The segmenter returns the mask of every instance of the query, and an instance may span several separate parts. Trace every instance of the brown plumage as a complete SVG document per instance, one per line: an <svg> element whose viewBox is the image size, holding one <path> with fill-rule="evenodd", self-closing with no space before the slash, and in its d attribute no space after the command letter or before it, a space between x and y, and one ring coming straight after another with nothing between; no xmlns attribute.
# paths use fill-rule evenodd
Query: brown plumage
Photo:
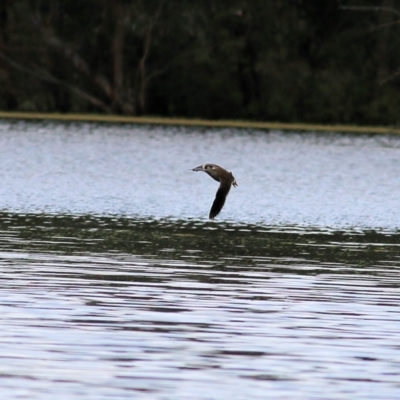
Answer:
<svg viewBox="0 0 400 400"><path fill-rule="evenodd" d="M225 203L228 194L232 185L235 187L238 185L232 173L227 171L223 168L217 165L213 164L204 164L192 169L194 171L201 171L205 172L217 181L221 183L216 193L216 196L212 205L209 215L209 219L214 219L219 213L222 209Z"/></svg>

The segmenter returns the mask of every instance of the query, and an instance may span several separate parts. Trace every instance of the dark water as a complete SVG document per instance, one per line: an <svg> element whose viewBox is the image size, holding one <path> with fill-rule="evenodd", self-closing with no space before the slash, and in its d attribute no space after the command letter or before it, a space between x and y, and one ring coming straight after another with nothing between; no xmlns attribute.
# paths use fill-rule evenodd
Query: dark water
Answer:
<svg viewBox="0 0 400 400"><path fill-rule="evenodd" d="M0 383L2 398L41 399L123 399L127 398L162 399L282 399L400 399L400 271L398 193L400 138L385 136L365 136L171 129L81 124L19 123L0 123L0 282ZM224 210L215 222L205 219L216 188L207 176L190 172L187 168L218 160L234 172L240 186L231 192ZM234 159L238 148L248 156Z"/></svg>

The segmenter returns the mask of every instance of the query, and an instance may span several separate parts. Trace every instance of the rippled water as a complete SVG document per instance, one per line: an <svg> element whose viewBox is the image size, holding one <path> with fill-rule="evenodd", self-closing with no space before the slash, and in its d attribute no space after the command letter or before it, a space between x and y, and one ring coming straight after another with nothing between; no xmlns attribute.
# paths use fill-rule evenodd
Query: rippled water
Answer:
<svg viewBox="0 0 400 400"><path fill-rule="evenodd" d="M400 325L399 312L400 270L398 196L400 138L388 136L367 136L279 133L79 124L4 122L0 124L0 275L1 283L0 381L2 398L56 399L118 399L129 398L180 399L282 399L400 399ZM240 186L231 192L226 206L215 222L206 219L217 185L207 175L187 170L204 162L217 162L233 171Z"/></svg>
<svg viewBox="0 0 400 400"><path fill-rule="evenodd" d="M39 212L113 214L153 218L207 219L218 184L203 173L195 173L188 169L209 162L219 164L233 172L239 184L230 194L227 203L218 220L265 225L289 225L396 229L400 227L398 184L400 173L400 138L396 136L378 136L313 133L269 132L237 130L150 127L123 125L69 124L43 123L32 124L2 122L0 126L0 171L2 182L0 194L0 208L22 212Z"/></svg>

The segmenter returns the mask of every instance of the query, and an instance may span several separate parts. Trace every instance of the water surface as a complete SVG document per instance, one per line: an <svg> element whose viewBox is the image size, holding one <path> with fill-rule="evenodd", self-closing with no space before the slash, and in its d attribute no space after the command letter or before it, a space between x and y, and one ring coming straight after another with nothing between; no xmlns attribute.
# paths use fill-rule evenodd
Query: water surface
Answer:
<svg viewBox="0 0 400 400"><path fill-rule="evenodd" d="M391 399L400 398L400 332L399 311L400 269L398 199L397 193L399 138L388 136L308 134L81 124L5 122L0 123L0 272L1 285L0 382L3 398L56 399L123 399L127 398L194 399L288 399ZM217 184L204 174L188 171L202 162L217 162L233 171L240 187L232 189L225 208L215 222L206 219Z"/></svg>
<svg viewBox="0 0 400 400"><path fill-rule="evenodd" d="M192 172L190 168L209 162L219 164L233 172L239 184L238 188L232 190L225 208L218 219L227 221L265 225L298 225L342 228L349 227L396 229L400 226L398 184L400 173L400 138L396 136L372 135L352 135L323 133L269 132L225 129L180 128L149 126L45 123L3 122L0 126L0 172L2 180L0 195L0 209L28 212L42 212L129 215L135 217L188 219L206 219L219 183L204 174Z"/></svg>

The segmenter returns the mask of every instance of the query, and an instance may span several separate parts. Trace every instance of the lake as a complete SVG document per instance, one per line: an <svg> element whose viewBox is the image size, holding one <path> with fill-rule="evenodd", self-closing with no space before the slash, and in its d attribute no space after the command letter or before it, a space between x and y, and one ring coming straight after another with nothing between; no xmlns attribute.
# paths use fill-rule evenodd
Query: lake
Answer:
<svg viewBox="0 0 400 400"><path fill-rule="evenodd" d="M0 273L1 285L0 381L3 398L58 399L272 399L400 399L400 250L399 217L400 136L339 134L102 124L11 121L0 121ZM233 172L239 186L232 189L221 213L211 222L207 216L219 184L203 173L189 170L203 163L217 163Z"/></svg>

